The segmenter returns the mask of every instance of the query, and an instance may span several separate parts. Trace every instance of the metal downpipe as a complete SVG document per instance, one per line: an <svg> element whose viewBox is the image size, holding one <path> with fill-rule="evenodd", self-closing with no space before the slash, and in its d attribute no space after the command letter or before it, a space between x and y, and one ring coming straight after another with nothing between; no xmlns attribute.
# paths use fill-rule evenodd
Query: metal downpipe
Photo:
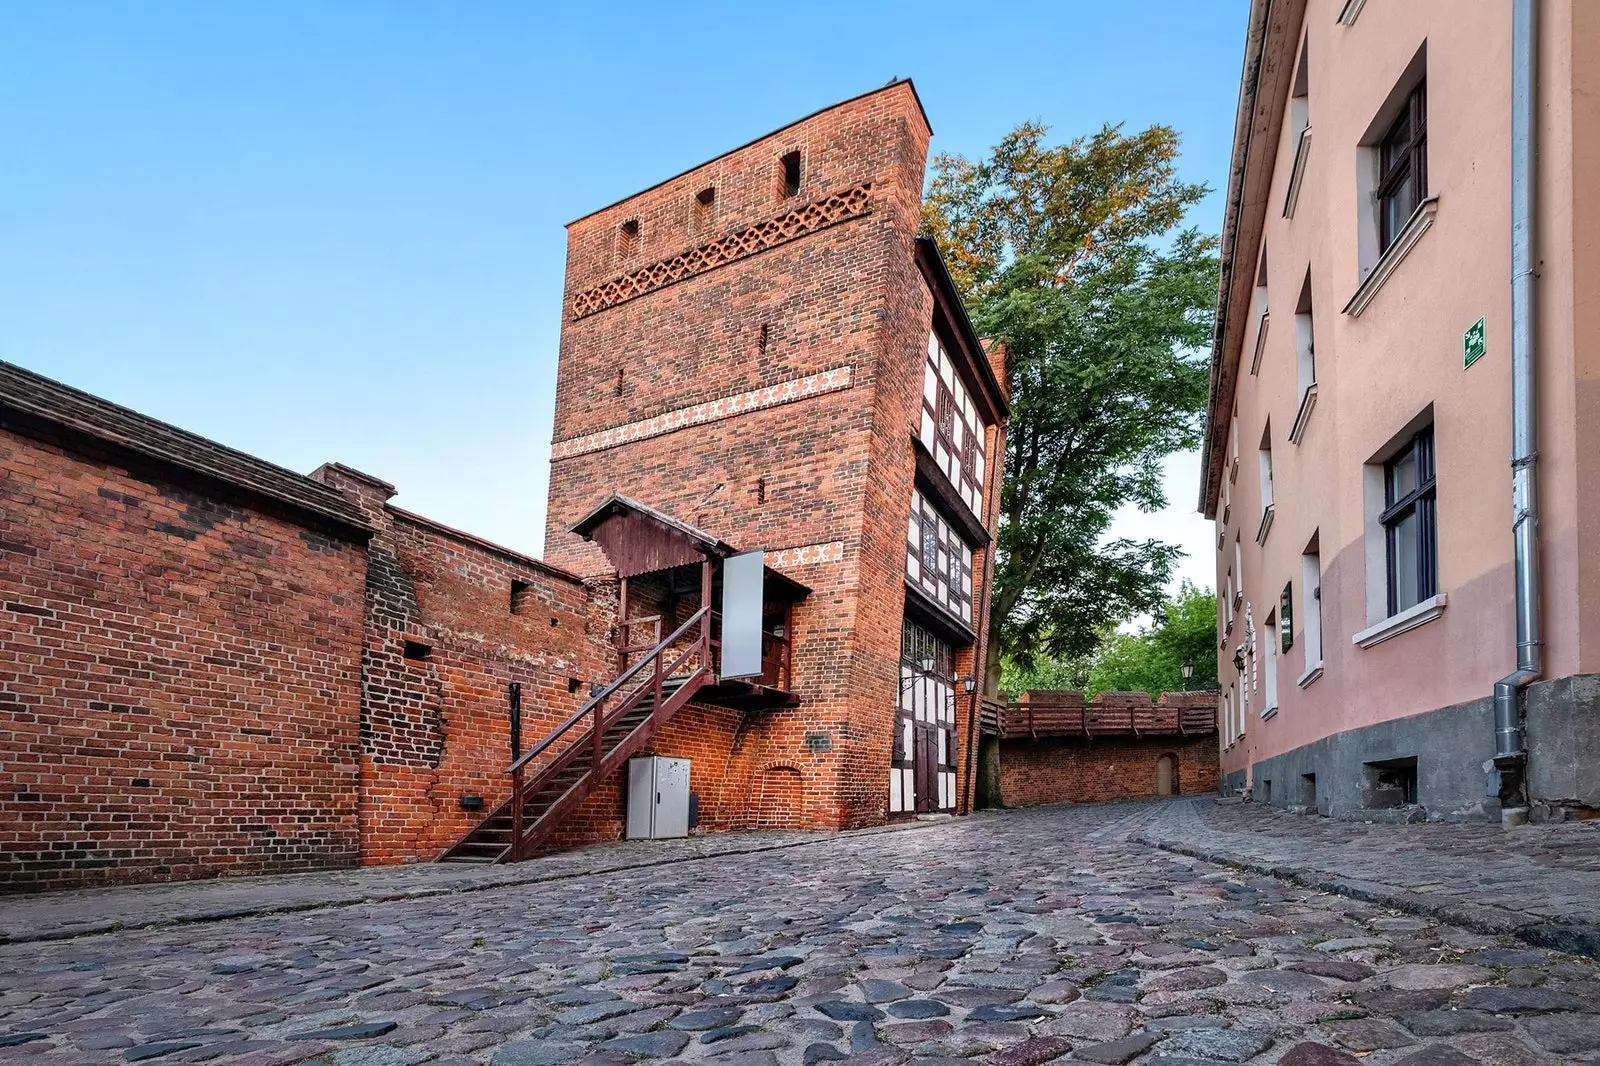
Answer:
<svg viewBox="0 0 1600 1066"><path fill-rule="evenodd" d="M1493 698L1495 741L1494 765L1501 772L1501 800L1513 799L1522 793L1525 747L1521 701L1522 691L1542 674L1541 593L1538 548L1538 501L1536 487L1537 435L1534 297L1534 133L1537 69L1537 0L1513 0L1512 173L1512 468L1515 599L1517 642L1517 669L1495 684Z"/></svg>

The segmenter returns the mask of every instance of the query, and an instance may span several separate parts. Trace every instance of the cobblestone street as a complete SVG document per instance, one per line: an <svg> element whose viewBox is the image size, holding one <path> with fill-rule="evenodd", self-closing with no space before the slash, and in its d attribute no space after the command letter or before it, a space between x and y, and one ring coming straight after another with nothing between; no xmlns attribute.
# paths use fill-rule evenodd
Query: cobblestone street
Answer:
<svg viewBox="0 0 1600 1066"><path fill-rule="evenodd" d="M858 1062L865 1066L983 1060L998 1066L1031 1066L1060 1058L1101 1064L1239 1062L1293 1066L1507 1064L1600 1060L1600 968L1594 961L1182 854L1143 841L1179 835L1195 850L1239 848L1250 817L1203 800L992 813L906 831L830 837L775 850L706 857L423 898L361 901L335 907L6 945L0 949L0 1062L329 1062L347 1066L471 1063L498 1066L613 1066L666 1060L732 1066ZM1365 839L1361 828L1300 818L1315 849L1341 832L1355 855L1435 830L1462 840L1456 827L1404 827L1407 837ZM1525 839L1585 849L1588 827L1555 827L1554 835ZM1577 891L1597 873L1579 860L1561 891ZM1272 846L1293 851L1293 822L1273 834ZM10 899L8 924L41 902ZM1533 879L1549 871L1523 862Z"/></svg>

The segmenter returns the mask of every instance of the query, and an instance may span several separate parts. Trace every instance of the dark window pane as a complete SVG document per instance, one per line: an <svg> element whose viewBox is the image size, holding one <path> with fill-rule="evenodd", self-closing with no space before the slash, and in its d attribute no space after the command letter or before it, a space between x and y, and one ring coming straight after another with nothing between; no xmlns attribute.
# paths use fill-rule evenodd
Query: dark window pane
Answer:
<svg viewBox="0 0 1600 1066"><path fill-rule="evenodd" d="M1397 613L1415 605L1420 599L1420 521L1416 511L1412 510L1394 522L1390 529L1391 567L1394 583L1393 610Z"/></svg>
<svg viewBox="0 0 1600 1066"><path fill-rule="evenodd" d="M1408 446L1404 453L1389 462L1387 469L1387 504L1392 505L1413 491L1417 485L1415 456L1413 450Z"/></svg>

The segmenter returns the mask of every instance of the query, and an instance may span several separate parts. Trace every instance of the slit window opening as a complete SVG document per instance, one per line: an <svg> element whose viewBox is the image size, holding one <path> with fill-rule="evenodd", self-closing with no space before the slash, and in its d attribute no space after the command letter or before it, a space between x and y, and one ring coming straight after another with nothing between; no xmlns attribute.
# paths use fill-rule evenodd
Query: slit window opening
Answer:
<svg viewBox="0 0 1600 1066"><path fill-rule="evenodd" d="M784 154L780 160L780 196L789 197L796 195L799 191L802 173L800 152L796 150Z"/></svg>

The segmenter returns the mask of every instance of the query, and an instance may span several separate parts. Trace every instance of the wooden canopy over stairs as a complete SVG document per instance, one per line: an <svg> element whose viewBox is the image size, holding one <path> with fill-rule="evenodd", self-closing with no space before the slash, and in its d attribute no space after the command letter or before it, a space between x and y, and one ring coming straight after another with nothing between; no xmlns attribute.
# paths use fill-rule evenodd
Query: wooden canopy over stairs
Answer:
<svg viewBox="0 0 1600 1066"><path fill-rule="evenodd" d="M791 682L792 662L788 607L810 590L768 567L764 582L783 611L780 633L763 633L763 674L753 679L718 679L720 615L713 607L719 561L738 551L729 544L638 502L612 494L571 530L597 543L619 574L619 622L616 628L617 677L506 769L511 778L510 796L439 857L444 862L493 863L518 861L530 857L609 775L619 772L629 758L645 749L661 728L691 700L753 711L797 705ZM667 614L630 615L630 582L639 581L673 582L697 568L699 607L662 639ZM649 640L641 644L638 632L649 628Z"/></svg>

